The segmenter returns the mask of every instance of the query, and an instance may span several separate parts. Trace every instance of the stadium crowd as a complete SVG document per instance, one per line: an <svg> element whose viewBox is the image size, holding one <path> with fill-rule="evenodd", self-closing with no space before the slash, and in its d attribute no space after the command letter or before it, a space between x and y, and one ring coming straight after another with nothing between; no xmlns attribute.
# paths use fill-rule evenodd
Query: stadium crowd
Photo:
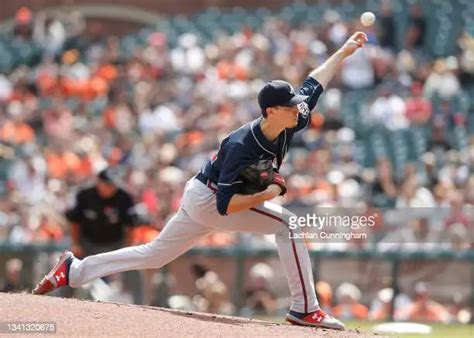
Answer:
<svg viewBox="0 0 474 338"><path fill-rule="evenodd" d="M142 30L142 42L128 48L123 38L104 33L99 23L87 25L79 13L74 12L48 17L23 8L17 12L14 30L2 36L13 45L41 47L35 57L9 68L4 63L0 78L0 241L18 244L68 240L69 229L61 214L74 203L73 194L105 166L121 166L126 172L126 187L135 197L144 223L160 230L179 205L183 186L215 152L219 141L230 131L260 115L255 96L266 80L282 78L296 85L302 82L309 70L322 62L356 29L364 29L369 37L368 45L348 60L318 103L309 129L298 137L281 170L288 183L288 193L280 202L289 208L361 208L365 214L378 210L408 210L413 207L444 210L443 218L434 221L425 214L404 220L403 224L378 222L372 235L378 240L391 236L390 242L412 248L427 248L443 240L448 249L467 250L472 248L474 189L474 106L464 89L474 86L474 38L466 31L460 36L453 36L459 43L453 55L434 55L426 51L427 21L417 5L413 6L401 45L395 38L396 22L387 1L381 4L377 26L361 28L357 20L343 20L337 11L327 11L321 22L306 22L293 26L277 13L263 21L259 29L246 27L232 33L219 32L212 41L205 41L193 31L182 32L172 44L166 31ZM208 238L202 245L231 245L238 240L231 234L217 234ZM412 157L396 150L417 148L403 137L411 133L421 136L421 150ZM378 147L373 135L393 137L395 141ZM357 291L346 286L350 298L350 302L357 302ZM369 245L356 242L343 245L343 250ZM137 233L137 243L150 240L146 233ZM402 135L402 143L398 144L397 135ZM262 245L262 240L248 239Z"/></svg>

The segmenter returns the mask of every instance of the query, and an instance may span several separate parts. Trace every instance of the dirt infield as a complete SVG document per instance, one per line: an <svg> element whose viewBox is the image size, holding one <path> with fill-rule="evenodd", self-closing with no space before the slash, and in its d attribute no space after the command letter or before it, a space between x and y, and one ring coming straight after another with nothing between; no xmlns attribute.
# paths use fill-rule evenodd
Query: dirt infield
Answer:
<svg viewBox="0 0 474 338"><path fill-rule="evenodd" d="M278 324L256 320L192 312L185 312L153 307L95 302L44 296L37 296L26 294L0 294L0 322L22 322L41 321L56 322L57 331L56 336L103 336L116 337L121 336L160 337L232 337L236 336L245 337L325 337L376 337L371 334L352 331L337 332L330 330L326 330L293 326L285 324ZM16 333L13 337L20 337Z"/></svg>

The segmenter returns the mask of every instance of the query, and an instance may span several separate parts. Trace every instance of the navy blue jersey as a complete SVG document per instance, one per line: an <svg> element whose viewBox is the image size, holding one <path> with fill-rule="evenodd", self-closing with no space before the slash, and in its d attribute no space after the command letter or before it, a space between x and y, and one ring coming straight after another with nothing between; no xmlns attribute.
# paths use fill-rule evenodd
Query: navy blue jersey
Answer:
<svg viewBox="0 0 474 338"><path fill-rule="evenodd" d="M279 169L291 143L294 133L303 129L309 125L311 118L310 112L314 109L318 99L323 91L322 85L312 77L307 77L299 91L300 94L309 96L306 101L299 105L300 112L298 118L298 122L296 127L282 131L275 141L269 141L263 134L260 127L261 117L246 124L234 131L222 141L218 152L205 166L200 172L213 183L217 185L217 191L216 195L218 212L222 215L226 214L228 205L233 195L239 191L239 185L243 183L239 178L240 173L243 169L260 160L265 160L269 159L273 161L275 171Z"/></svg>

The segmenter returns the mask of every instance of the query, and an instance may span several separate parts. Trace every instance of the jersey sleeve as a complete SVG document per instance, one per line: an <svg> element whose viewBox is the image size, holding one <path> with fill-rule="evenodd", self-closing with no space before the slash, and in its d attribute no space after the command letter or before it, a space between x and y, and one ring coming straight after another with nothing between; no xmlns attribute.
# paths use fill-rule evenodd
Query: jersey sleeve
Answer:
<svg viewBox="0 0 474 338"><path fill-rule="evenodd" d="M233 144L228 144L220 156L224 156L218 180L218 189L216 195L217 210L222 215L226 215L228 206L232 197L236 192L237 185L243 184L241 180L239 180L242 163L241 159L243 154L241 145Z"/></svg>
<svg viewBox="0 0 474 338"><path fill-rule="evenodd" d="M292 130L295 132L299 131L305 128L310 124L311 118L311 112L315 107L319 98L323 91L322 85L315 79L309 76L303 83L303 84L299 91L299 94L309 96L306 100L298 105L300 112L298 118L298 125Z"/></svg>

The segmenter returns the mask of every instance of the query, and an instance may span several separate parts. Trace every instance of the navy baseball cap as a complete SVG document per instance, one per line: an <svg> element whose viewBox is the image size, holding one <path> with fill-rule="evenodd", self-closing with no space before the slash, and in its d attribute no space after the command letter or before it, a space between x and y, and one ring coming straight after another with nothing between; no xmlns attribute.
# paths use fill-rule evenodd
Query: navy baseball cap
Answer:
<svg viewBox="0 0 474 338"><path fill-rule="evenodd" d="M306 100L309 97L305 95L300 95L296 93L292 85L286 81L280 80L272 80L274 81L267 82L264 86L260 91L258 97L258 102L262 112L265 112L266 108L271 107L278 106L291 107L296 105Z"/></svg>

